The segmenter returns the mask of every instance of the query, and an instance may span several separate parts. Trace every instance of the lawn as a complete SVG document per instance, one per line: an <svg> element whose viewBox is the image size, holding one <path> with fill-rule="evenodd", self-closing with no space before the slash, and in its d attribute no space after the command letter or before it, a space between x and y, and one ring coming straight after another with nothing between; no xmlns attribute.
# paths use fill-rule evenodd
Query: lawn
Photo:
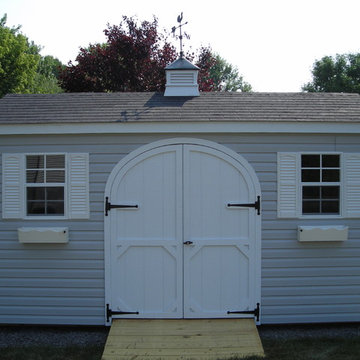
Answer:
<svg viewBox="0 0 360 360"><path fill-rule="evenodd" d="M266 360L360 360L360 335L359 337L345 338L306 338L300 339L276 340L263 340L263 345L266 355L267 355Z"/></svg>
<svg viewBox="0 0 360 360"><path fill-rule="evenodd" d="M0 360L100 360L103 352L103 345L99 346L75 346L63 347L41 346L19 347L14 347L0 348Z"/></svg>
<svg viewBox="0 0 360 360"><path fill-rule="evenodd" d="M316 338L294 339L267 339L263 340L263 344L266 355L265 360L360 360L360 336L348 338ZM103 348L103 344L96 346L89 346L83 347L79 346L63 347L40 346L26 347L9 347L0 349L0 359L5 360L97 360L101 359ZM260 358L252 357L245 360L260 360ZM232 358L232 360L240 360L240 358Z"/></svg>

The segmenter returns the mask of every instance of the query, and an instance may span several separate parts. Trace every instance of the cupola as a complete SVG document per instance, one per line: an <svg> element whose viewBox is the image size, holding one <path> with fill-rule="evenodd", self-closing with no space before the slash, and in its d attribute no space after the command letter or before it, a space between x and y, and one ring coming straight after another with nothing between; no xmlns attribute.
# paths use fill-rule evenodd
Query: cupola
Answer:
<svg viewBox="0 0 360 360"><path fill-rule="evenodd" d="M166 87L164 96L187 96L191 97L195 96L199 96L198 78L198 74L199 68L193 64L183 57L179 58L165 68L166 72Z"/></svg>

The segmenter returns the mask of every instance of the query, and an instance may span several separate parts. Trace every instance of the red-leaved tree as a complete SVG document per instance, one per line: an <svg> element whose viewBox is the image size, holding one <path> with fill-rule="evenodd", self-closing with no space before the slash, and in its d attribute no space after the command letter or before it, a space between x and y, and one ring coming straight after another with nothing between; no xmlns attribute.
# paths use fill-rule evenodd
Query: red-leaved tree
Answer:
<svg viewBox="0 0 360 360"><path fill-rule="evenodd" d="M87 48L81 48L76 60L76 64L69 62L60 75L60 85L66 92L103 92L126 91L134 92L153 91L165 91L165 67L178 57L175 47L168 41L167 35L158 32L158 22L155 16L152 22L143 21L139 26L135 18L124 16L120 25L109 26L104 31L107 38L106 43L91 45ZM209 48L201 48L197 57L196 65L200 67L199 82L201 91L212 91L214 87L209 72L214 63L215 59ZM194 61L194 55L190 53L185 55L190 61Z"/></svg>
<svg viewBox="0 0 360 360"><path fill-rule="evenodd" d="M216 62L216 57L212 54L211 49L206 47L201 47L199 55L196 64L200 69L198 77L199 81L199 87L200 91L204 91L206 92L213 91L217 91L218 89L213 78L210 73L211 69L215 66Z"/></svg>

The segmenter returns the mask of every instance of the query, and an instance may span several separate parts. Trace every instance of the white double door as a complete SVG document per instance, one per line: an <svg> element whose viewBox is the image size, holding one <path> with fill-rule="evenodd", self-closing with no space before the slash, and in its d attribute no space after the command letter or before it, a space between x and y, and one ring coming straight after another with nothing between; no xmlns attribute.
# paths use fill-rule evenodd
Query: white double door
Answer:
<svg viewBox="0 0 360 360"><path fill-rule="evenodd" d="M256 211L250 207L229 207L228 203L253 203L256 199L256 189L247 171L238 160L216 149L205 146L186 144L177 144L158 147L140 154L123 165L114 178L110 187L109 200L113 204L131 206L123 208L114 208L109 211L110 243L109 300L112 310L127 313L119 316L130 318L191 318L244 317L244 314L228 314L228 312L254 310L257 300L258 268L255 242L257 217Z"/></svg>

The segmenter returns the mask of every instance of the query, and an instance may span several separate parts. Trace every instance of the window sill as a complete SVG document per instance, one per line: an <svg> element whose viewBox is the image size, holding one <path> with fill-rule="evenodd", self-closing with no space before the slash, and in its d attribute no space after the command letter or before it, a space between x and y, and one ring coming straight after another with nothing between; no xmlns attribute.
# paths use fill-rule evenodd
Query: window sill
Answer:
<svg viewBox="0 0 360 360"><path fill-rule="evenodd" d="M22 219L25 220L31 220L35 221L40 220L42 221L47 220L66 220L69 218L66 216L46 216L40 215L38 216L26 216Z"/></svg>
<svg viewBox="0 0 360 360"><path fill-rule="evenodd" d="M300 219L320 219L318 220L323 219L340 219L345 218L341 215L327 215L323 214L325 215L301 215L297 217Z"/></svg>

